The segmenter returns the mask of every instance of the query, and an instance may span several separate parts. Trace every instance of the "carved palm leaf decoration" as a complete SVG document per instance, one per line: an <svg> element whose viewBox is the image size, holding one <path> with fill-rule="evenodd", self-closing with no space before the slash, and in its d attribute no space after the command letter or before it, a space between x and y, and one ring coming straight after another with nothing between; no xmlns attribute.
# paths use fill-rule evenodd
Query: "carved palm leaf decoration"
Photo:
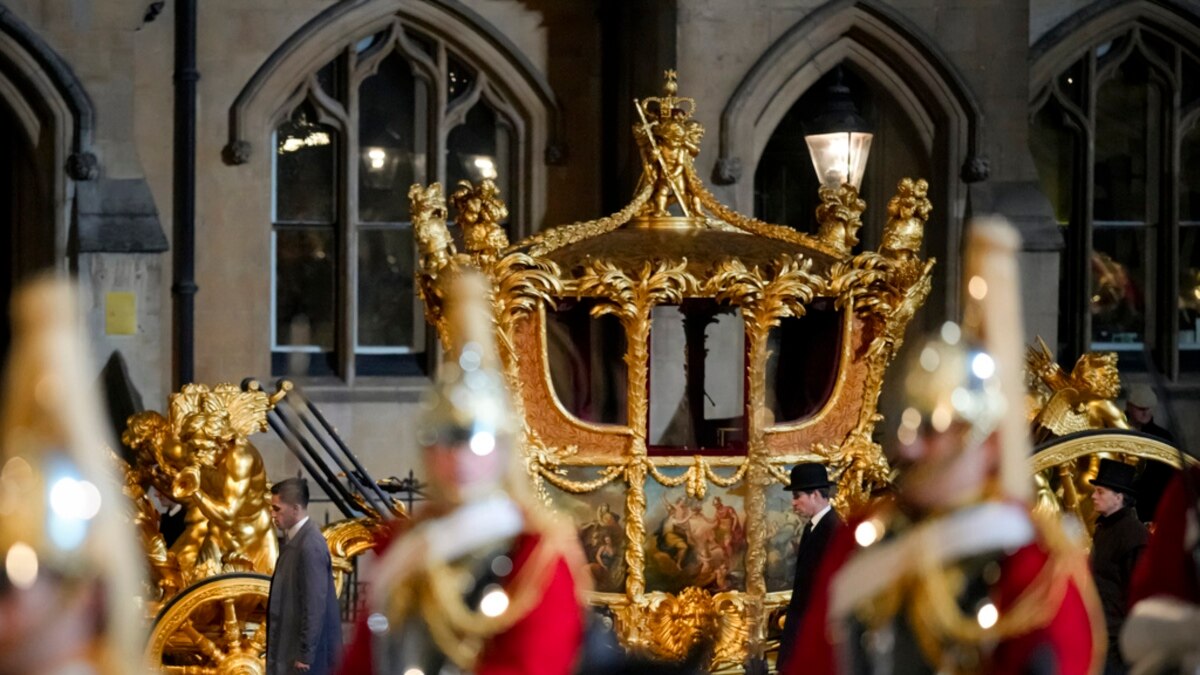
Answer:
<svg viewBox="0 0 1200 675"><path fill-rule="evenodd" d="M493 283L494 307L501 349L510 356L514 348L513 334L517 321L536 309L540 303L550 303L553 297L562 296L563 290L558 266L551 261L521 253L510 253L495 263L490 270Z"/></svg>
<svg viewBox="0 0 1200 675"><path fill-rule="evenodd" d="M774 271L765 273L757 267L748 269L739 259L726 260L718 264L714 274L708 281L708 287L718 301L725 302L740 307L746 322L754 331L765 330L774 325L782 318L804 316L806 305L823 286L822 279L811 273L812 259L784 256L774 263Z"/></svg>
<svg viewBox="0 0 1200 675"><path fill-rule="evenodd" d="M624 322L634 321L643 313L647 314L654 305L678 303L697 286L695 280L686 270L687 263L685 258L677 263L665 260L654 263L647 261L633 279L621 268L609 261L593 261L588 264L578 282L579 296L598 296L598 303L592 310L592 316L597 317L609 314L615 315Z"/></svg>

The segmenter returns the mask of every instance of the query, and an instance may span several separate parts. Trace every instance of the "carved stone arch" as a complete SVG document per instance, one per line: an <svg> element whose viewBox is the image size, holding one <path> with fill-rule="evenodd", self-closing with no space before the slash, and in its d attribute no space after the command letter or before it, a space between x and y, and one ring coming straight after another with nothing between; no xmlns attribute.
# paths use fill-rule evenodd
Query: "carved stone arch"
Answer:
<svg viewBox="0 0 1200 675"><path fill-rule="evenodd" d="M22 276L49 265L65 270L73 264L71 255L79 249L71 240L71 221L75 195L72 181L98 178L99 166L91 147L94 125L93 106L81 83L61 56L11 10L0 6L0 104L11 119L21 147L14 150L25 156L20 176L23 205L18 205L22 215L14 220L22 229L15 233L17 275Z"/></svg>
<svg viewBox="0 0 1200 675"><path fill-rule="evenodd" d="M935 208L926 242L927 253L938 258L937 279L929 302L952 317L958 313L959 259L962 223L967 203L967 185L960 178L960 169L975 156L982 113L974 94L950 62L910 21L876 0L836 0L821 7L790 28L764 52L739 85L721 114L720 154L715 181L735 184L736 206L747 211L753 203L753 172L779 121L808 88L841 63L848 62L893 97L909 117L930 154L935 175L928 176ZM890 195L870 195L873 200L886 200Z"/></svg>
<svg viewBox="0 0 1200 675"><path fill-rule="evenodd" d="M1043 35L1031 49L1030 97L1032 101L1043 91L1051 80L1063 67L1076 61L1096 45L1120 37L1136 26L1147 26L1170 37L1179 44L1190 45L1200 48L1200 10L1194 6L1168 0L1105 0L1091 5L1064 20Z"/></svg>
<svg viewBox="0 0 1200 675"><path fill-rule="evenodd" d="M339 55L353 39L389 28L397 17L445 42L484 76L490 97L502 96L508 109L516 112L525 130L521 178L518 184L528 206L526 221L518 225L533 230L540 226L544 211L547 158L561 157L559 105L545 77L512 42L476 13L456 0L345 0L320 13L288 38L262 65L240 93L230 109L229 138L224 155L229 164L253 162L255 157L269 157L271 119L311 74Z"/></svg>

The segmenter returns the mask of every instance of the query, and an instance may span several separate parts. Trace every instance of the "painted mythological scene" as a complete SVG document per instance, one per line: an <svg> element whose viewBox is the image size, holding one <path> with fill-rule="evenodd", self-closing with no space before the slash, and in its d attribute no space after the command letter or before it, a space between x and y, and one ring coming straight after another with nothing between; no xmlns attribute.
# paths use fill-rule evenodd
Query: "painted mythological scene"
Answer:
<svg viewBox="0 0 1200 675"><path fill-rule="evenodd" d="M714 593L731 590L744 590L746 542L743 499L740 486L731 490L711 489L702 500L689 497L683 487L666 488L651 479L646 486L646 588L650 591L678 592L686 586L697 586Z"/></svg>
<svg viewBox="0 0 1200 675"><path fill-rule="evenodd" d="M595 591L609 593L624 593L626 573L625 554L626 549L624 507L625 499L625 484L617 480L595 491L584 494L572 494L549 485L547 487L556 510L572 519L577 530ZM570 480L577 481L593 480L599 471L589 468L571 468L566 471Z"/></svg>
<svg viewBox="0 0 1200 675"><path fill-rule="evenodd" d="M768 592L781 591L789 591L793 589L796 554L802 531L807 521L793 511L791 493L774 484L766 490L766 520L767 556L765 574L765 580Z"/></svg>

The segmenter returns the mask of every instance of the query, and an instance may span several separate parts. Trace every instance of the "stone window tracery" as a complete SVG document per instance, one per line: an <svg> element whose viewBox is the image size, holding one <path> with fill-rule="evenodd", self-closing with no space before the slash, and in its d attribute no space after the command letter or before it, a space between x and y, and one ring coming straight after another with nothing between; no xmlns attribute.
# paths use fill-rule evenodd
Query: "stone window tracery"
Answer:
<svg viewBox="0 0 1200 675"><path fill-rule="evenodd" d="M1061 341L1067 354L1090 350L1119 351L1123 368L1146 369L1144 354L1151 353L1158 368L1172 376L1200 367L1200 203L1200 175L1188 168L1200 166L1200 85L1200 46L1177 39L1151 25L1136 22L1117 33L1101 34L1089 47L1055 72L1035 96L1031 114L1031 148L1043 187L1067 242L1060 288Z"/></svg>
<svg viewBox="0 0 1200 675"><path fill-rule="evenodd" d="M272 373L338 377L419 375L427 369L425 354L431 343L413 284L416 261L407 195L410 184L440 181L450 189L460 180L495 178L515 222L524 215L527 199L518 182L528 150L525 121L490 75L444 39L397 17L387 26L354 38L332 59L311 74L280 109L272 125Z"/></svg>

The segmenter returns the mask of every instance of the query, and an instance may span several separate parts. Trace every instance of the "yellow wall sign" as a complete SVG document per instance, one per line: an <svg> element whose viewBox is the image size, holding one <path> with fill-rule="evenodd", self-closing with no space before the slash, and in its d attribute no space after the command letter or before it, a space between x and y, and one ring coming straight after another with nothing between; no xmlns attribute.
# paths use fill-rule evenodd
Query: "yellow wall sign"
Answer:
<svg viewBox="0 0 1200 675"><path fill-rule="evenodd" d="M135 335L137 330L136 293L124 291L114 291L106 293L105 322L105 330L107 335Z"/></svg>

